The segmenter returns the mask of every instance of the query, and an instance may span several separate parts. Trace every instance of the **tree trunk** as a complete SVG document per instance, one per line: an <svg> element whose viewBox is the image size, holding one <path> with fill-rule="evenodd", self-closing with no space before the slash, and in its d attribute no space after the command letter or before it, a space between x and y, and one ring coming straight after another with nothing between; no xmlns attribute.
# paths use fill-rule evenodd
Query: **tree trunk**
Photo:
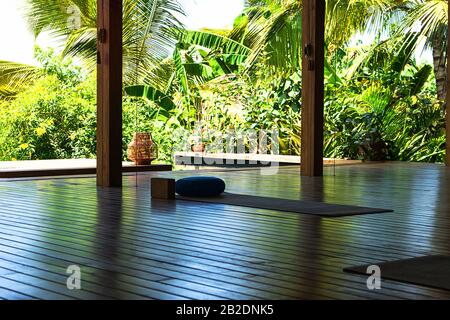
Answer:
<svg viewBox="0 0 450 320"><path fill-rule="evenodd" d="M437 92L437 96L441 101L445 101L446 97L447 88L446 87L446 59L443 44L443 40L436 36L433 40L433 60Z"/></svg>

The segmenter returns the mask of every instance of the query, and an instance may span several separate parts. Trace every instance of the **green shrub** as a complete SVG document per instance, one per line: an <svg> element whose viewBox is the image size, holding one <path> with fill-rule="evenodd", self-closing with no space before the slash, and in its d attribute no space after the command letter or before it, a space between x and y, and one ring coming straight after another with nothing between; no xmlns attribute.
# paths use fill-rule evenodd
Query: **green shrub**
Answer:
<svg viewBox="0 0 450 320"><path fill-rule="evenodd" d="M258 130L271 130L275 128L278 130L279 137L278 141L280 154L289 155L299 155L301 151L300 131L301 123L301 77L300 72L295 72L291 74L281 74L267 75L262 68L256 75L256 79L248 79L246 85L241 86L243 91L242 96L246 125L250 128Z"/></svg>
<svg viewBox="0 0 450 320"><path fill-rule="evenodd" d="M368 82L363 89L355 92L342 84L338 89L328 86L326 90L325 101L325 145L324 152L326 157L331 157L370 160L392 160L430 162L443 162L445 154L445 116L440 103L431 92L425 90L415 95L402 95L401 91L410 79L406 79L393 90L380 85L375 81Z"/></svg>
<svg viewBox="0 0 450 320"><path fill-rule="evenodd" d="M90 76L82 82L67 82L59 79L57 75L48 75L35 83L17 96L15 100L3 102L0 106L1 110L0 117L0 161L18 160L96 158L96 79L94 75ZM165 162L171 162L171 140L172 128L166 126L164 119L158 119L157 112L158 108L150 102L139 99L131 99L125 97L123 101L123 159L126 160L126 151L128 143L132 140L133 134L140 131L151 132L159 148L159 160Z"/></svg>
<svg viewBox="0 0 450 320"><path fill-rule="evenodd" d="M75 85L69 85L62 81L55 75L49 75L39 80L26 90L18 95L16 99L4 104L0 118L0 160L25 160L48 159L81 158L90 158L95 157L95 92L92 78Z"/></svg>
<svg viewBox="0 0 450 320"><path fill-rule="evenodd" d="M374 160L393 160L443 162L445 152L444 111L435 97L435 90L429 80L431 67L410 65L406 71L395 76L381 68L369 72L370 76L357 76L350 80L341 80L335 73L333 81L327 81L325 89L325 105L324 152L326 157ZM179 106L168 114L163 112L151 101L141 98L123 97L123 157L125 161L127 147L135 132L150 132L159 150L158 162L172 163L172 152L189 150L189 137L192 133L197 120L202 120L206 128L224 134L232 130L239 132L246 129L265 130L279 129L280 154L299 155L301 147L300 135L301 105L301 80L300 71L289 74L267 73L263 66L259 66L254 73L240 75L221 81L202 86L198 91L201 110L185 103L185 98L181 92L175 92L171 97ZM37 48L36 55L47 75L28 87L13 100L0 102L0 161L50 159L96 158L96 74L86 75L70 61L63 60ZM212 146L216 137L210 137L208 142Z"/></svg>

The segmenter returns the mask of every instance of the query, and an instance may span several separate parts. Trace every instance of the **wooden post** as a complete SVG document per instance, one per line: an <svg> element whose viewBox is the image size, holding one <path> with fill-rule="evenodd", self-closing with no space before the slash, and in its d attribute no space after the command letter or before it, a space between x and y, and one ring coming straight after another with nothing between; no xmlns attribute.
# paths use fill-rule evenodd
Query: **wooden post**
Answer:
<svg viewBox="0 0 450 320"><path fill-rule="evenodd" d="M98 34L97 44L98 48L97 85L97 185L107 187L117 187L122 185L122 9L122 0L97 0L98 10L97 18Z"/></svg>
<svg viewBox="0 0 450 320"><path fill-rule="evenodd" d="M301 147L301 172L302 176L323 176L323 137L324 79L324 40L325 0L303 0L303 17L302 36L303 48L302 79L302 112Z"/></svg>
<svg viewBox="0 0 450 320"><path fill-rule="evenodd" d="M447 49L447 84L446 107L446 165L450 167L450 15L448 18L448 29L447 36L448 40ZM447 12L450 12L450 0L448 3L449 7L449 11Z"/></svg>

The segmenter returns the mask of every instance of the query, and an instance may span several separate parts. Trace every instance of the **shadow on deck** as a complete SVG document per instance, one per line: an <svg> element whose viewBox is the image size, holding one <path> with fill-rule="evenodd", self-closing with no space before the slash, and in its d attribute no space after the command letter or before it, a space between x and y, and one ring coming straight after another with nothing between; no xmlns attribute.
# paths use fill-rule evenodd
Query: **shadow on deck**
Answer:
<svg viewBox="0 0 450 320"><path fill-rule="evenodd" d="M183 177L194 173L189 172L143 173L124 177L124 189L97 189L94 177L17 181L0 181L0 298L5 299L321 299L389 299L450 298L449 292L383 280L382 290L370 291L366 288L366 277L341 272L347 266L432 254L450 254L450 210L448 201L450 178L450 169L437 165L402 163L371 163L328 168L324 178L299 178L299 167L280 167L277 175L263 175L260 169L213 172L226 181L230 192L294 199L298 199L395 209L395 213L380 214L330 219L298 214L215 204L202 204L193 202L150 200L150 177ZM67 290L67 270L72 264L81 267L81 290Z"/></svg>

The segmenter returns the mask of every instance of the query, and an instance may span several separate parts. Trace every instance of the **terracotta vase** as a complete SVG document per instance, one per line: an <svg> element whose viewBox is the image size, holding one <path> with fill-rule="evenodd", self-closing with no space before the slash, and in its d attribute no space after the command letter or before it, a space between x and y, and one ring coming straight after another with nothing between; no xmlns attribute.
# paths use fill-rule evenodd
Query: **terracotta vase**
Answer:
<svg viewBox="0 0 450 320"><path fill-rule="evenodd" d="M157 155L155 146L152 139L151 134L147 133L135 133L132 141L128 146L127 154L129 159L137 165L150 165L152 161L156 159Z"/></svg>
<svg viewBox="0 0 450 320"><path fill-rule="evenodd" d="M200 144L192 145L192 151L195 152L201 152L201 153L205 151L206 145L202 143L203 144Z"/></svg>

